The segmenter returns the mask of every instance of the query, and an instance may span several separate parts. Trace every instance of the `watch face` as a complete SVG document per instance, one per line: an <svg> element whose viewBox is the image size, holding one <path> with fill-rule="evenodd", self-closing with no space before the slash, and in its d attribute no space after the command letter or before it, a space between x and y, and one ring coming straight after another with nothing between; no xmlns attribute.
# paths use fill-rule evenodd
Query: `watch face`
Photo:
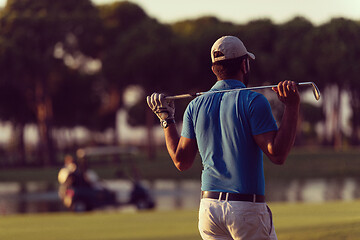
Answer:
<svg viewBox="0 0 360 240"><path fill-rule="evenodd" d="M169 125L168 124L166 120L163 120L162 123L162 127L165 128Z"/></svg>

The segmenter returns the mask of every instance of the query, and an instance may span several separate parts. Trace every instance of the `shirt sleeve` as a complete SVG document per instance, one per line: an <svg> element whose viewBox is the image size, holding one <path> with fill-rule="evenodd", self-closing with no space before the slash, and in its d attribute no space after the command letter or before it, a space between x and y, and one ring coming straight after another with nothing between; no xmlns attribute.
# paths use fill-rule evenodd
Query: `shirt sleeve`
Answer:
<svg viewBox="0 0 360 240"><path fill-rule="evenodd" d="M261 94L258 94L251 102L249 108L250 120L251 130L253 135L257 135L272 131L277 131L278 129L277 125L272 113L270 105L267 99Z"/></svg>
<svg viewBox="0 0 360 240"><path fill-rule="evenodd" d="M195 132L192 115L193 113L191 105L191 102L187 107L184 113L183 118L183 124L181 134L181 136L192 139L195 139Z"/></svg>

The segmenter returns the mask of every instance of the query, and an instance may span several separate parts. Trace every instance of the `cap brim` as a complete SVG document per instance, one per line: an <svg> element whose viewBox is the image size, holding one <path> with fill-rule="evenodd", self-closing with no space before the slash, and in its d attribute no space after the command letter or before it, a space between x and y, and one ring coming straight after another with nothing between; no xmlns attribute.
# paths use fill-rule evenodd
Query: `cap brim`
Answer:
<svg viewBox="0 0 360 240"><path fill-rule="evenodd" d="M253 53L247 52L247 55L253 60L255 60L255 55Z"/></svg>

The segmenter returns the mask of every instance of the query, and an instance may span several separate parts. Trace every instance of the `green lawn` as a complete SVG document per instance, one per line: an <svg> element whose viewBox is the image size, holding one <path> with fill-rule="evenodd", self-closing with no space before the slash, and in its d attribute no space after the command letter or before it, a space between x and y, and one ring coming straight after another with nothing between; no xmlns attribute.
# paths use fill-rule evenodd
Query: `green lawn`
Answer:
<svg viewBox="0 0 360 240"><path fill-rule="evenodd" d="M4 216L0 218L0 239L5 240L94 240L189 240L200 239L197 228L197 210L186 210L182 211L156 211L135 213L125 212L97 212L84 214L62 213ZM269 204L274 214L274 222L279 240L322 240L353 240L360 239L360 201L354 202L333 202L321 204L283 204L279 203Z"/></svg>
<svg viewBox="0 0 360 240"><path fill-rule="evenodd" d="M270 205L274 214L274 220L276 229L279 239L286 240L313 240L317 239L338 240L353 240L360 239L360 201L355 202L334 202L318 204L278 204Z"/></svg>

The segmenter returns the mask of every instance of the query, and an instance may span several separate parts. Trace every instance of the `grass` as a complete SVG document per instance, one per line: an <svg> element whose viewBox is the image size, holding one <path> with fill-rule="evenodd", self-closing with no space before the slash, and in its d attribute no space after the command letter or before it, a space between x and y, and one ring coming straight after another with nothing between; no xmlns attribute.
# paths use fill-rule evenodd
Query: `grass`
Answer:
<svg viewBox="0 0 360 240"><path fill-rule="evenodd" d="M360 239L360 201L354 202L331 202L319 204L275 204L271 207L274 214L276 231L279 239L300 240L306 239L309 240L316 239L341 240Z"/></svg>
<svg viewBox="0 0 360 240"><path fill-rule="evenodd" d="M9 240L16 240L20 239L33 240L114 240L118 239L125 240L201 240L197 228L197 210L161 211L131 213L127 212L96 212L84 214L63 213L20 215L5 216L0 218L0 239ZM332 202L320 204L287 204L277 203L269 204L274 214L274 221L278 239L285 240L345 240L351 240L360 239L360 201L353 202Z"/></svg>

